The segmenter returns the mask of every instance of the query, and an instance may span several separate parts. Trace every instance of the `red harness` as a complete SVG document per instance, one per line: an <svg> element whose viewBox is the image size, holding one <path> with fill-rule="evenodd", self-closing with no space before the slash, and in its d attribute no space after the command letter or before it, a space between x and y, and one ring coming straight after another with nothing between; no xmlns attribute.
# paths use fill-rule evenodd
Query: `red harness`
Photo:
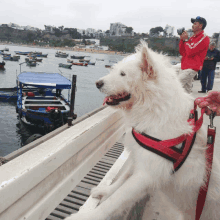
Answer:
<svg viewBox="0 0 220 220"><path fill-rule="evenodd" d="M190 117L188 120L189 124L193 125L193 132L189 134L184 134L176 138L167 140L160 140L147 135L143 133L139 133L132 129L132 133L134 138L140 146L165 158L173 162L174 169L173 173L179 169L183 164L190 152L194 143L196 136L196 132L201 128L203 121L203 116L206 110L205 108L201 109L201 116L197 121L197 113L196 109L198 105L194 104L194 109L190 111ZM206 153L207 163L207 168L206 166L207 174L207 180L205 185L200 188L198 199L197 198L196 216L195 220L199 220L204 206L211 172L213 156L214 143L215 137L215 127L208 126L208 140ZM182 143L181 148L174 147L177 145Z"/></svg>

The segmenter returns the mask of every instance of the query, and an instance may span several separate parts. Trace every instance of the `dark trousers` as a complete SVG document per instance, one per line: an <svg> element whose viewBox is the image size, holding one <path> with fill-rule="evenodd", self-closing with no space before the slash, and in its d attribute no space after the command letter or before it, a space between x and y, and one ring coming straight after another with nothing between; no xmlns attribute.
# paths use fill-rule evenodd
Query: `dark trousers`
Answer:
<svg viewBox="0 0 220 220"><path fill-rule="evenodd" d="M212 90L214 82L215 72L215 70L211 70L209 69L203 68L201 72L201 76L200 77L202 89L201 90L203 91Z"/></svg>

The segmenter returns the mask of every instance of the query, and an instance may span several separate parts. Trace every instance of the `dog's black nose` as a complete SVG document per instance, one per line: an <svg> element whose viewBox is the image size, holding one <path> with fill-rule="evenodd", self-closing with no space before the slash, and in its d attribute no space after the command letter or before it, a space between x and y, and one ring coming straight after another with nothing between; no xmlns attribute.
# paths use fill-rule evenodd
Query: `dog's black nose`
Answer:
<svg viewBox="0 0 220 220"><path fill-rule="evenodd" d="M96 86L99 90L104 84L104 82L101 80L96 82Z"/></svg>

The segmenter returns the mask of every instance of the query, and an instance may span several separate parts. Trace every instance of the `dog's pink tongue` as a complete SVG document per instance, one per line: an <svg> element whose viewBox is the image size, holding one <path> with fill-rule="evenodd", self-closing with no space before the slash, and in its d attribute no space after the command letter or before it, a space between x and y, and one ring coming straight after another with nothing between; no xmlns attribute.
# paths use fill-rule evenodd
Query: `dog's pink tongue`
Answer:
<svg viewBox="0 0 220 220"><path fill-rule="evenodd" d="M103 106L104 106L109 98L110 97L105 97L104 101L103 102Z"/></svg>

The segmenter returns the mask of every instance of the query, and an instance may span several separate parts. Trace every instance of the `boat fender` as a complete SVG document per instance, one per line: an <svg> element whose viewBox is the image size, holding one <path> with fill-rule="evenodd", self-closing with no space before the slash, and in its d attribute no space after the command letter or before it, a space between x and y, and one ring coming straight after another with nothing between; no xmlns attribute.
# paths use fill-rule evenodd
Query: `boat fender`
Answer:
<svg viewBox="0 0 220 220"><path fill-rule="evenodd" d="M27 92L27 96L30 97L34 97L36 95L32 92Z"/></svg>

